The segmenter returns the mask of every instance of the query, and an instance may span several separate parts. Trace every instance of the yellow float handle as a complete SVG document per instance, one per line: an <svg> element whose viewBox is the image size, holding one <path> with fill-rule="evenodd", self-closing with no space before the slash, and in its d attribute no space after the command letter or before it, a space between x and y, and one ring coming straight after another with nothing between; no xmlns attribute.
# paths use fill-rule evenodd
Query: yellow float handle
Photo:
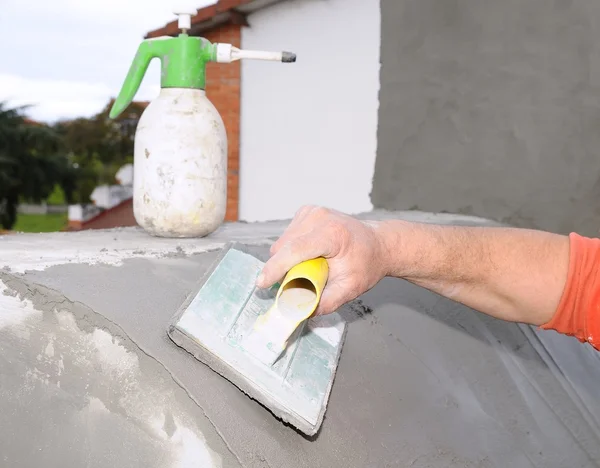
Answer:
<svg viewBox="0 0 600 468"><path fill-rule="evenodd" d="M314 313L320 301L322 294L327 282L329 270L327 260L322 257L313 259L302 262L291 268L285 276L277 293L276 302L278 301L282 293L294 282L299 283L306 282L312 285L316 293L316 298L310 306L301 308L306 313L299 323Z"/></svg>
<svg viewBox="0 0 600 468"><path fill-rule="evenodd" d="M265 343L269 343L270 349L279 355L287 346L287 341L300 324L314 313L319 303L328 279L329 268L325 258L320 257L302 262L290 269L284 278L278 290L274 304L266 313L258 317L253 327L257 332L262 333ZM291 293L286 304L280 303L282 295L288 289L295 289ZM309 294L294 295L293 293L303 289ZM306 300L310 298L309 302L301 302Z"/></svg>

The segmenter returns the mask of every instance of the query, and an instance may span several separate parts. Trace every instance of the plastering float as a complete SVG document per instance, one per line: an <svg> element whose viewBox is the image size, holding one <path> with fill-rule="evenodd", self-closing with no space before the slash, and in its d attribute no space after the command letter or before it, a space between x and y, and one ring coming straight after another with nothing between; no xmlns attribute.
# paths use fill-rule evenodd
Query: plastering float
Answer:
<svg viewBox="0 0 600 468"><path fill-rule="evenodd" d="M267 290L255 288L255 281L264 264L242 244L230 243L223 250L197 286L178 310L169 327L168 334L174 342L230 381L247 394L268 408L274 414L309 436L316 434L322 424L346 333L346 324L337 313L324 316L310 317L318 304L328 276L327 260L320 258L301 263L289 271L282 282Z"/></svg>

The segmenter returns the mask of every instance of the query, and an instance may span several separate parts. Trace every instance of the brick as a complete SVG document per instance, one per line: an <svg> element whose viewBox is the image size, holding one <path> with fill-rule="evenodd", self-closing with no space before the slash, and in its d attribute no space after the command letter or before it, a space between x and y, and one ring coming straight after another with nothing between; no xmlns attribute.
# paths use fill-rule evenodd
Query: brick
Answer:
<svg viewBox="0 0 600 468"><path fill-rule="evenodd" d="M207 67L207 82L206 91L208 97L218 110L223 120L226 130L228 142L228 174L227 179L228 193L226 221L234 221L238 219L239 203L239 144L240 122L240 98L241 76L240 61L229 64L222 64L210 63ZM229 24L207 32L204 36L212 42L223 42L230 43L237 47L241 45L241 26ZM217 6L227 8L222 0Z"/></svg>

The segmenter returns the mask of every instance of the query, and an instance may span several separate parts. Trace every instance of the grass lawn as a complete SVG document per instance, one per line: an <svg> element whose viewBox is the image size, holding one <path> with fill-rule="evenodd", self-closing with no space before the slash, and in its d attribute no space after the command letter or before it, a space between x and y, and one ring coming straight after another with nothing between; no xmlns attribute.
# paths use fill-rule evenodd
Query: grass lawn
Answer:
<svg viewBox="0 0 600 468"><path fill-rule="evenodd" d="M25 232L51 232L60 231L67 223L67 213L60 213L58 214L49 214L45 215L31 214L18 214L17 221L13 228L14 231Z"/></svg>

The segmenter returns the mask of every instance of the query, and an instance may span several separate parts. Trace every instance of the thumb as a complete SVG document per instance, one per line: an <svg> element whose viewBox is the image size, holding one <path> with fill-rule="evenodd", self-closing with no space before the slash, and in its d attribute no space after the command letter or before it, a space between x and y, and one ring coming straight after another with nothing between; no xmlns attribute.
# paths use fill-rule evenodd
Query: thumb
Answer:
<svg viewBox="0 0 600 468"><path fill-rule="evenodd" d="M350 294L338 283L333 283L327 285L322 294L321 299L314 314L315 316L322 315L326 315L334 312L350 300Z"/></svg>

